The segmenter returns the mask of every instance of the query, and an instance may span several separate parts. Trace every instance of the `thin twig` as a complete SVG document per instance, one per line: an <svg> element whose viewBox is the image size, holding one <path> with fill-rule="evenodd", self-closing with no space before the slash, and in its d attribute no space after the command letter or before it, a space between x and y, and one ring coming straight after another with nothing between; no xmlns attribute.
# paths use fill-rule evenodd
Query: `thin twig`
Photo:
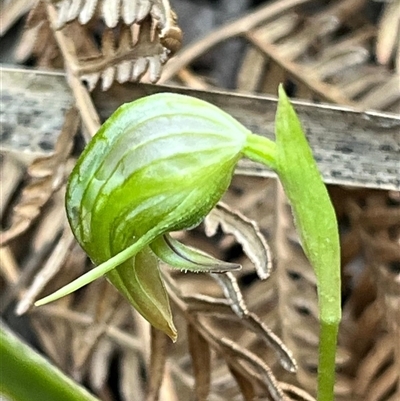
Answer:
<svg viewBox="0 0 400 401"><path fill-rule="evenodd" d="M88 91L82 83L77 75L77 71L79 70L79 64L77 59L74 55L74 46L71 40L64 34L62 30L56 30L57 22L57 13L53 5L49 4L46 7L49 19L54 32L55 38L63 57L65 65L65 69L67 74L67 80L72 91L84 125L90 137L93 137L98 130L101 124L100 119Z"/></svg>

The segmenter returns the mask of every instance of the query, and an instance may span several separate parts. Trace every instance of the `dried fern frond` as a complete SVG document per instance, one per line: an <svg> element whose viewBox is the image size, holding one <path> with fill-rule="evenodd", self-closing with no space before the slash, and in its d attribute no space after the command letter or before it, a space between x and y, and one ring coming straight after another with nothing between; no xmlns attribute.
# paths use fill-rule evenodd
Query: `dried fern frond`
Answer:
<svg viewBox="0 0 400 401"><path fill-rule="evenodd" d="M171 28L175 15L172 11L168 0L53 0L58 12L57 29L61 28L67 23L77 19L81 25L85 25L94 18L102 18L108 28L115 28L121 19L125 25L130 25L141 22L149 16L158 23L163 37L167 30Z"/></svg>
<svg viewBox="0 0 400 401"><path fill-rule="evenodd" d="M39 215L41 210L51 197L53 193L59 189L65 180L67 173L67 160L72 149L73 142L73 138L77 132L79 125L79 120L76 109L71 109L66 115L64 125L61 132L52 155L44 158L37 159L29 166L28 170L29 180L22 190L22 192L17 204L13 208L10 226L6 231L1 232L0 237L0 247L5 245L28 229Z"/></svg>
<svg viewBox="0 0 400 401"><path fill-rule="evenodd" d="M67 69L71 70L83 80L87 82L91 91L101 78L103 90L107 90L115 80L120 83L140 80L147 71L149 82L156 82L160 77L162 66L181 46L182 34L177 24L177 19L167 0L105 1L62 0L54 2L54 7L42 0L37 3L28 16L26 28L16 53L17 60L23 61L32 56L37 58L38 65L49 67L60 67L61 52ZM69 39L67 47L59 49L60 44L56 37L59 30Z"/></svg>
<svg viewBox="0 0 400 401"><path fill-rule="evenodd" d="M293 12L293 8L300 5L293 1L276 2L267 5L251 14L220 28L183 50L164 70L162 82L177 74L181 68L189 67L191 62L227 38L238 36L244 37L249 44L250 51L245 55L238 77L239 89L257 91L275 94L277 82L287 82L295 86L296 97L319 99L344 105L392 111L397 111L400 106L399 76L390 69L374 64L374 52L378 29L361 15L367 0L342 0L303 11Z"/></svg>
<svg viewBox="0 0 400 401"><path fill-rule="evenodd" d="M64 65L49 21L46 14L45 3L38 0L35 5L30 10L26 20L24 30L14 54L16 61L20 63L26 62L29 58L35 58L37 67L50 68L60 68Z"/></svg>
<svg viewBox="0 0 400 401"><path fill-rule="evenodd" d="M196 393L199 399L220 395L224 398L238 396L238 389L247 398L255 396L268 396L275 400L284 399L285 394L273 372L283 368L289 372L294 372L297 366L290 352L276 335L269 329L264 321L248 309L238 281L233 274L214 274L210 275L219 286L220 290L204 275L187 275L173 271L165 273L167 288L174 302L184 314L185 320L189 322L188 333L189 350L191 354ZM271 263L265 241L255 223L224 205L220 205L208 217L205 224L207 233L215 235L219 225L225 233L232 234L242 246L244 251L253 262L259 265L257 272L265 278L266 268ZM235 388L230 382L229 393L225 387L225 392L219 394L216 380L224 378L224 384L233 377L239 386ZM304 400L313 398L304 392ZM286 386L287 394L291 394L290 386ZM210 376L211 372L221 371L221 373ZM198 349L194 344L195 340L200 344Z"/></svg>
<svg viewBox="0 0 400 401"><path fill-rule="evenodd" d="M361 236L366 259L376 280L379 301L382 309L385 313L385 318L387 330L391 334L392 342L391 346L393 350L392 360L385 373L380 371L374 381L373 391L365 394L368 400L375 401L389 399L389 393L392 398L400 397L400 277L400 203L389 200L382 194L368 198L366 206L360 215L361 227Z"/></svg>

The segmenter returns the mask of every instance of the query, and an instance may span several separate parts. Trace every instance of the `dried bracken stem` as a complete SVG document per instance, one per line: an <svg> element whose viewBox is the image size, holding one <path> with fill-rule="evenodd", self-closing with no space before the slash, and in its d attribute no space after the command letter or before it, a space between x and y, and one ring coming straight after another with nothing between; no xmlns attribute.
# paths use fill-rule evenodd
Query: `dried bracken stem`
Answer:
<svg viewBox="0 0 400 401"><path fill-rule="evenodd" d="M75 99L82 118L82 121L90 137L93 137L101 125L100 120L94 105L87 90L76 75L76 72L78 68L78 61L74 55L73 50L73 45L68 37L61 30L57 30L54 34L64 59L68 82L74 94ZM56 27L57 15L55 8L50 4L46 7L51 24Z"/></svg>

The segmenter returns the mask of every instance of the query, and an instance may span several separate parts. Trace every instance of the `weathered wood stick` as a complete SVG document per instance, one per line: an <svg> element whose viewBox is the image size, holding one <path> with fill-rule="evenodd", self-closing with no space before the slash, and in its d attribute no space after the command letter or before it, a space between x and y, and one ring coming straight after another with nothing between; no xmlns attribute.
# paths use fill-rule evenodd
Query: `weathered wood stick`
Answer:
<svg viewBox="0 0 400 401"><path fill-rule="evenodd" d="M362 111L336 106L298 101L292 101L302 122L325 183L357 187L363 187L394 190L400 190L400 116L372 111ZM0 71L2 86L0 97L0 150L29 155L50 152L62 125L65 111L74 101L63 73L48 72L37 70L19 69L3 66ZM219 91L203 91L171 86L143 84L115 84L108 92L94 91L92 95L96 106L102 119L106 118L121 104L153 93L169 91L194 96L210 102L225 110L254 132L273 139L274 118L277 104L276 98ZM238 166L238 173L274 177L274 173L254 163L245 161Z"/></svg>

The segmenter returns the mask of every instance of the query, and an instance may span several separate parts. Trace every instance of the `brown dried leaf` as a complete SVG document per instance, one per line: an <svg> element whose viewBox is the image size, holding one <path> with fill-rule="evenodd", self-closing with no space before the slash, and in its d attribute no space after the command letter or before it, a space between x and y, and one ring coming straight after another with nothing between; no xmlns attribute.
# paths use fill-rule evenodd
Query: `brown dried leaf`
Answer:
<svg viewBox="0 0 400 401"><path fill-rule="evenodd" d="M245 253L254 264L258 275L262 279L268 278L272 269L272 259L269 247L264 237L255 222L248 219L240 213L232 210L226 205L220 202L205 219L205 229L208 236L214 235L219 225L225 233L232 234L242 246Z"/></svg>
<svg viewBox="0 0 400 401"><path fill-rule="evenodd" d="M393 357L393 341L390 335L386 335L382 336L379 340L373 347L364 359L357 372L357 375L354 382L354 391L357 396L362 397L369 397L371 390L376 389L377 391L377 384L383 380L386 372L391 369ZM373 397L367 399L369 400L380 400L380 397L375 393ZM395 382L395 379L392 384Z"/></svg>
<svg viewBox="0 0 400 401"><path fill-rule="evenodd" d="M79 117L76 109L70 109L66 114L64 123L53 154L47 157L36 159L28 169L28 173L29 177L27 183L22 190L18 203L14 206L11 218L11 226L5 231L0 233L0 245L3 246L23 233L31 226L33 222L40 214L43 207L51 197L53 193L59 189L65 180L66 174L66 163L73 146L73 137L77 132L79 124Z"/></svg>
<svg viewBox="0 0 400 401"><path fill-rule="evenodd" d="M193 371L194 371L195 385L194 391L195 391L197 401L207 401L209 396L210 390L211 368L211 353L209 344L196 329L193 325L189 324L187 328L188 341L189 351L191 356Z"/></svg>
<svg viewBox="0 0 400 401"><path fill-rule="evenodd" d="M171 25L172 18L170 5L168 0L53 0L57 8L58 13L57 28L60 29L66 24L78 18L81 24L87 24L96 14L103 19L107 27L112 28L116 27L121 20L127 25L131 25L143 21L149 14L160 25L161 30Z"/></svg>
<svg viewBox="0 0 400 401"><path fill-rule="evenodd" d="M254 382L251 380L233 365L228 363L228 366L230 371L236 382L239 387L244 399L244 401L252 401L255 399Z"/></svg>
<svg viewBox="0 0 400 401"><path fill-rule="evenodd" d="M66 23L69 23L78 18L81 24L86 24L93 18L97 10L97 15L104 20L106 27L111 28L115 28L122 23L128 26L135 24L141 24L146 18L150 18L151 22L152 31L156 29L161 39L162 45L172 54L176 52L180 47L182 42L182 34L177 24L177 19L176 15L172 10L168 0L81 0L60 0L56 4L58 14L57 21L57 28L59 29L64 27Z"/></svg>
<svg viewBox="0 0 400 401"><path fill-rule="evenodd" d="M162 383L165 370L167 354L167 345L170 340L165 334L151 326L151 353L149 369L149 378L146 399L146 401L157 401Z"/></svg>

